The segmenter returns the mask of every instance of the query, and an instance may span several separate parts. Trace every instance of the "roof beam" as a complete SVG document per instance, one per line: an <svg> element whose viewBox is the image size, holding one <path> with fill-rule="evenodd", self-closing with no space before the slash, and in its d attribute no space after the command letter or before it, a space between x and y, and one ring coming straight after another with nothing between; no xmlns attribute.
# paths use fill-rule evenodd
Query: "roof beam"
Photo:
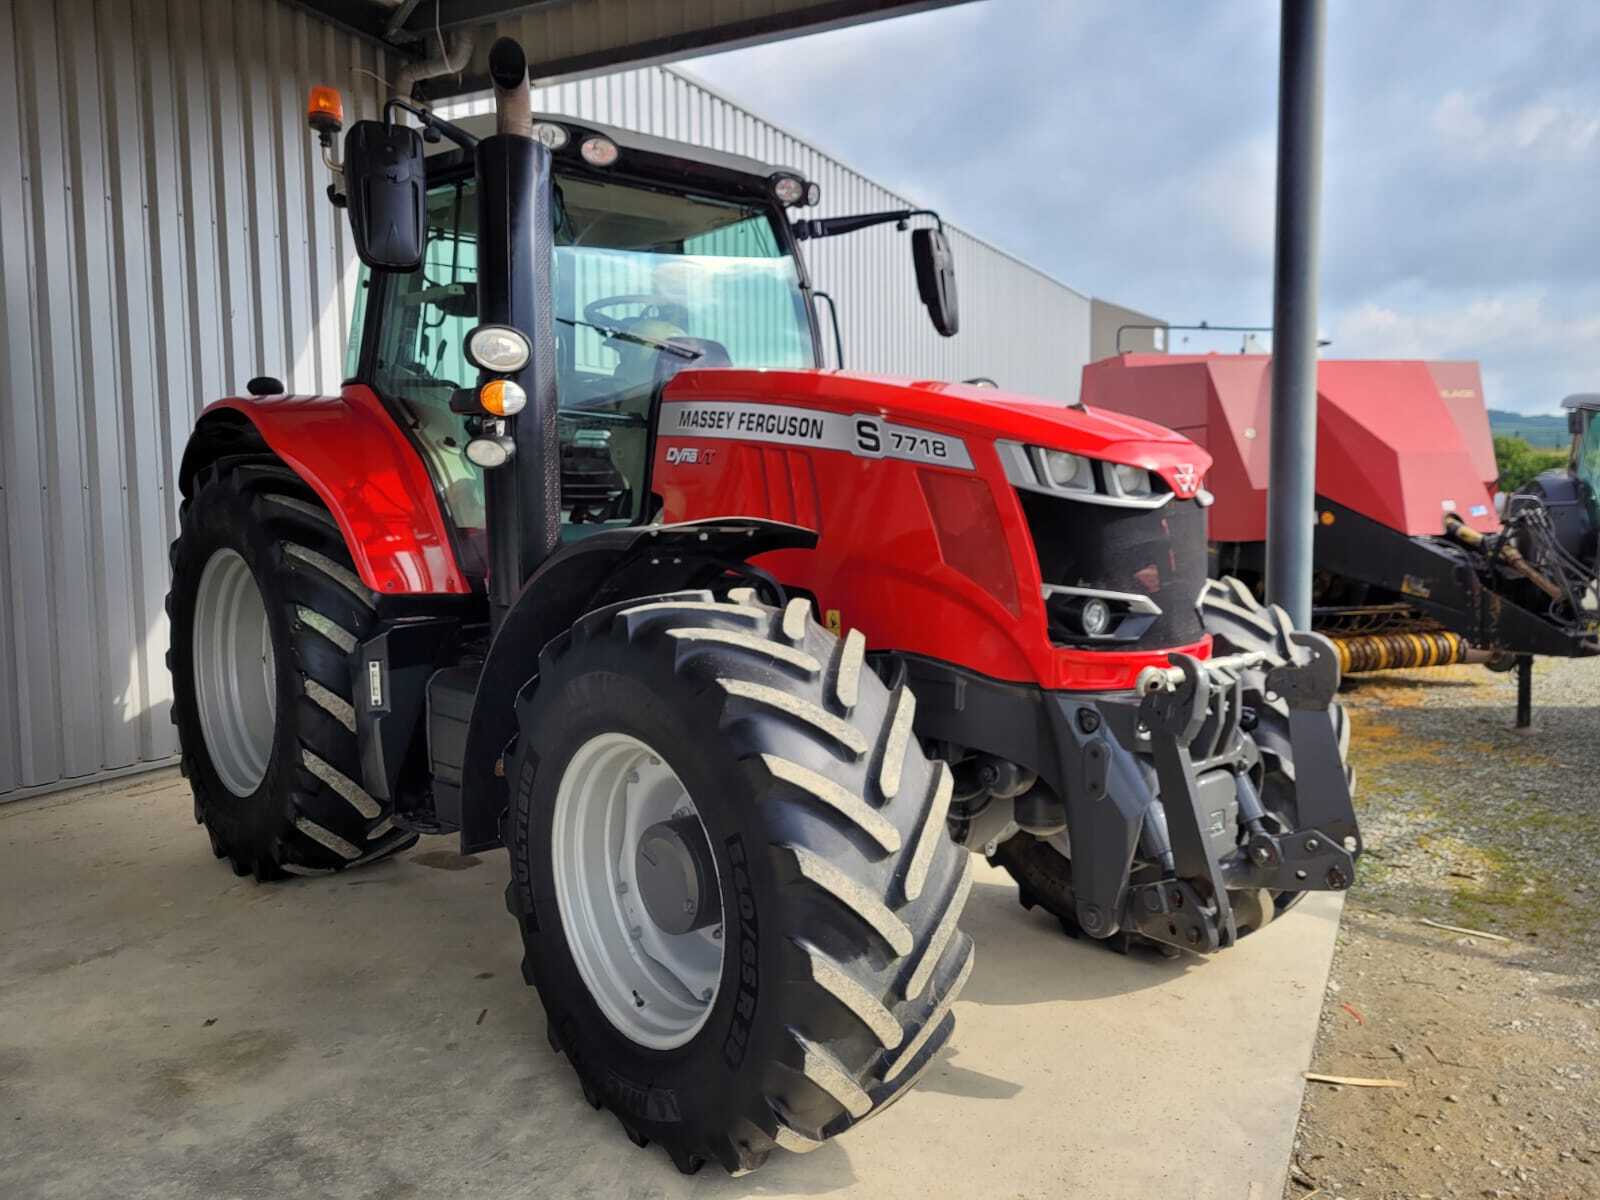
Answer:
<svg viewBox="0 0 1600 1200"><path fill-rule="evenodd" d="M423 85L430 100L487 88L487 51L498 36L514 36L525 47L532 77L542 82L670 61L969 2L965 0L744 0L739 5L693 4L669 0L420 0L393 36L385 34L396 5L375 0L289 0L295 5L408 57L428 56L436 32L469 29L476 35L473 56L463 74L436 78Z"/></svg>

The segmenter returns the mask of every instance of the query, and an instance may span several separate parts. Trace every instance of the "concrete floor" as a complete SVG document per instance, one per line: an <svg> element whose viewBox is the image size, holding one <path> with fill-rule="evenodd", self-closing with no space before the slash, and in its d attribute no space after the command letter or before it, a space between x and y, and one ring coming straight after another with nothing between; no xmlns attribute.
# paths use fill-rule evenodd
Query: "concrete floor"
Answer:
<svg viewBox="0 0 1600 1200"><path fill-rule="evenodd" d="M1280 1196L1340 909L1325 895L1214 961L1124 958L1064 938L1047 918L1018 909L1010 882L982 866L964 925L978 940L977 968L961 1002L953 1046L904 1102L856 1132L808 1156L777 1155L763 1171L736 1181L711 1168L685 1179L658 1149L635 1150L609 1115L584 1105L566 1061L548 1050L540 1007L518 973L518 945L502 905L504 853L459 859L447 839L429 839L397 860L352 875L260 887L213 860L177 774L168 771L80 793L0 806L0 1196L11 1198L436 1197L701 1197L831 1195L898 1197L1179 1197L1272 1200Z"/></svg>

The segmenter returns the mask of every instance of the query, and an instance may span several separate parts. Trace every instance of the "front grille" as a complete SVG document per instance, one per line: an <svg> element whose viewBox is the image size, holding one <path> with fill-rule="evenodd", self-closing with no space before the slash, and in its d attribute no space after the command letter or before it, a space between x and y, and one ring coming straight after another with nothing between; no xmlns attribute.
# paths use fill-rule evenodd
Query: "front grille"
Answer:
<svg viewBox="0 0 1600 1200"><path fill-rule="evenodd" d="M1174 500L1158 509L1124 508L1091 503L1025 490L1017 491L1031 531L1044 583L1145 596L1162 610L1153 620L1135 620L1119 613L1122 633L1114 626L1109 637L1088 638L1051 619L1051 640L1062 644L1118 650L1174 647L1196 643L1204 635L1197 602L1207 576L1206 514L1194 500Z"/></svg>

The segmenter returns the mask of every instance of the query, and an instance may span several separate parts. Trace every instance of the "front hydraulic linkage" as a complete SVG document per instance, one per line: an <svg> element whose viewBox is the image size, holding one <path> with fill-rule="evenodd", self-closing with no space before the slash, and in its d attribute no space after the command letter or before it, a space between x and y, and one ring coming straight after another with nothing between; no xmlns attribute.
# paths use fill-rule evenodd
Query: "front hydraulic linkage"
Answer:
<svg viewBox="0 0 1600 1200"><path fill-rule="evenodd" d="M1286 615L1275 610L1296 660L1271 667L1264 678L1268 702L1284 701L1288 709L1291 750L1295 765L1297 831L1254 831L1246 842L1243 860L1230 864L1227 877L1229 887L1283 890L1344 890L1353 883L1355 859L1361 854L1361 841L1348 779L1329 709L1339 684L1338 659L1330 642L1320 634L1288 630Z"/></svg>
<svg viewBox="0 0 1600 1200"><path fill-rule="evenodd" d="M1348 785L1329 708L1338 683L1338 666L1331 645L1319 635L1285 631L1289 659L1255 654L1205 663L1186 655L1172 654L1170 670L1154 672L1139 711L1139 722L1149 734L1172 853L1172 878L1130 888L1124 925L1156 941L1203 954L1232 945L1238 935L1229 889L1267 889L1275 891L1342 890L1351 884L1360 843ZM1195 751L1203 761L1228 752L1239 733L1242 693L1239 670L1266 667L1266 700L1287 704L1296 770L1298 829L1288 830L1262 808L1247 777L1236 775L1241 821L1248 835L1240 849L1220 860L1206 832L1208 818L1197 777Z"/></svg>
<svg viewBox="0 0 1600 1200"><path fill-rule="evenodd" d="M1169 658L1180 681L1146 693L1139 710L1139 722L1149 734L1171 849L1174 878L1130 888L1126 924L1151 939L1203 954L1232 945L1238 937L1220 862L1205 832L1205 821L1191 746L1213 712L1213 682L1197 659L1178 653ZM1235 702L1238 686L1235 680L1231 685Z"/></svg>

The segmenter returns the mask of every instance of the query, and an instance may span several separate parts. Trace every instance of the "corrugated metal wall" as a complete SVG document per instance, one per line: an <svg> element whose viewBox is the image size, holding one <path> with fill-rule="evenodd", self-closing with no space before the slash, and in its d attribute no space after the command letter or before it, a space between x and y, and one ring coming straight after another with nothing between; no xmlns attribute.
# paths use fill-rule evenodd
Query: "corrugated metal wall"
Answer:
<svg viewBox="0 0 1600 1200"><path fill-rule="evenodd" d="M275 0L0 0L0 529L0 796L163 760L174 752L163 603L178 498L173 481L186 434L200 407L259 373L279 374L293 391L336 388L355 277L342 223L322 196L326 179L303 125L303 97L313 81L342 86L349 120L374 113L383 77L396 68L377 50ZM953 235L962 296L963 333L949 342L934 335L916 298L907 237L882 228L808 247L815 280L839 299L850 367L945 380L986 373L1015 389L1068 398L1075 394L1089 339L1088 300L960 231ZM905 200L677 72L648 69L546 89L540 107L712 145L800 168L824 186L820 215L903 206Z"/></svg>
<svg viewBox="0 0 1600 1200"><path fill-rule="evenodd" d="M1075 401L1089 353L1090 299L947 222L957 269L962 328L955 338L943 339L934 331L917 296L908 236L886 226L807 244L802 248L815 284L838 301L846 362L850 369L921 378L958 379L988 375L1010 390ZM909 207L916 203L887 189L804 140L743 109L702 82L672 68L651 67L534 89L535 110L563 114L708 146L799 169L822 186L822 203L805 216L826 216ZM488 98L457 100L441 111L469 114L492 111Z"/></svg>
<svg viewBox="0 0 1600 1200"><path fill-rule="evenodd" d="M378 51L274 0L0 0L0 529L0 794L162 759L175 752L165 667L167 547L175 532L177 462L189 427L203 404L263 372L283 375L296 389L336 388L354 273L302 120L308 84L334 81L345 89L348 118L374 106L387 65Z"/></svg>

